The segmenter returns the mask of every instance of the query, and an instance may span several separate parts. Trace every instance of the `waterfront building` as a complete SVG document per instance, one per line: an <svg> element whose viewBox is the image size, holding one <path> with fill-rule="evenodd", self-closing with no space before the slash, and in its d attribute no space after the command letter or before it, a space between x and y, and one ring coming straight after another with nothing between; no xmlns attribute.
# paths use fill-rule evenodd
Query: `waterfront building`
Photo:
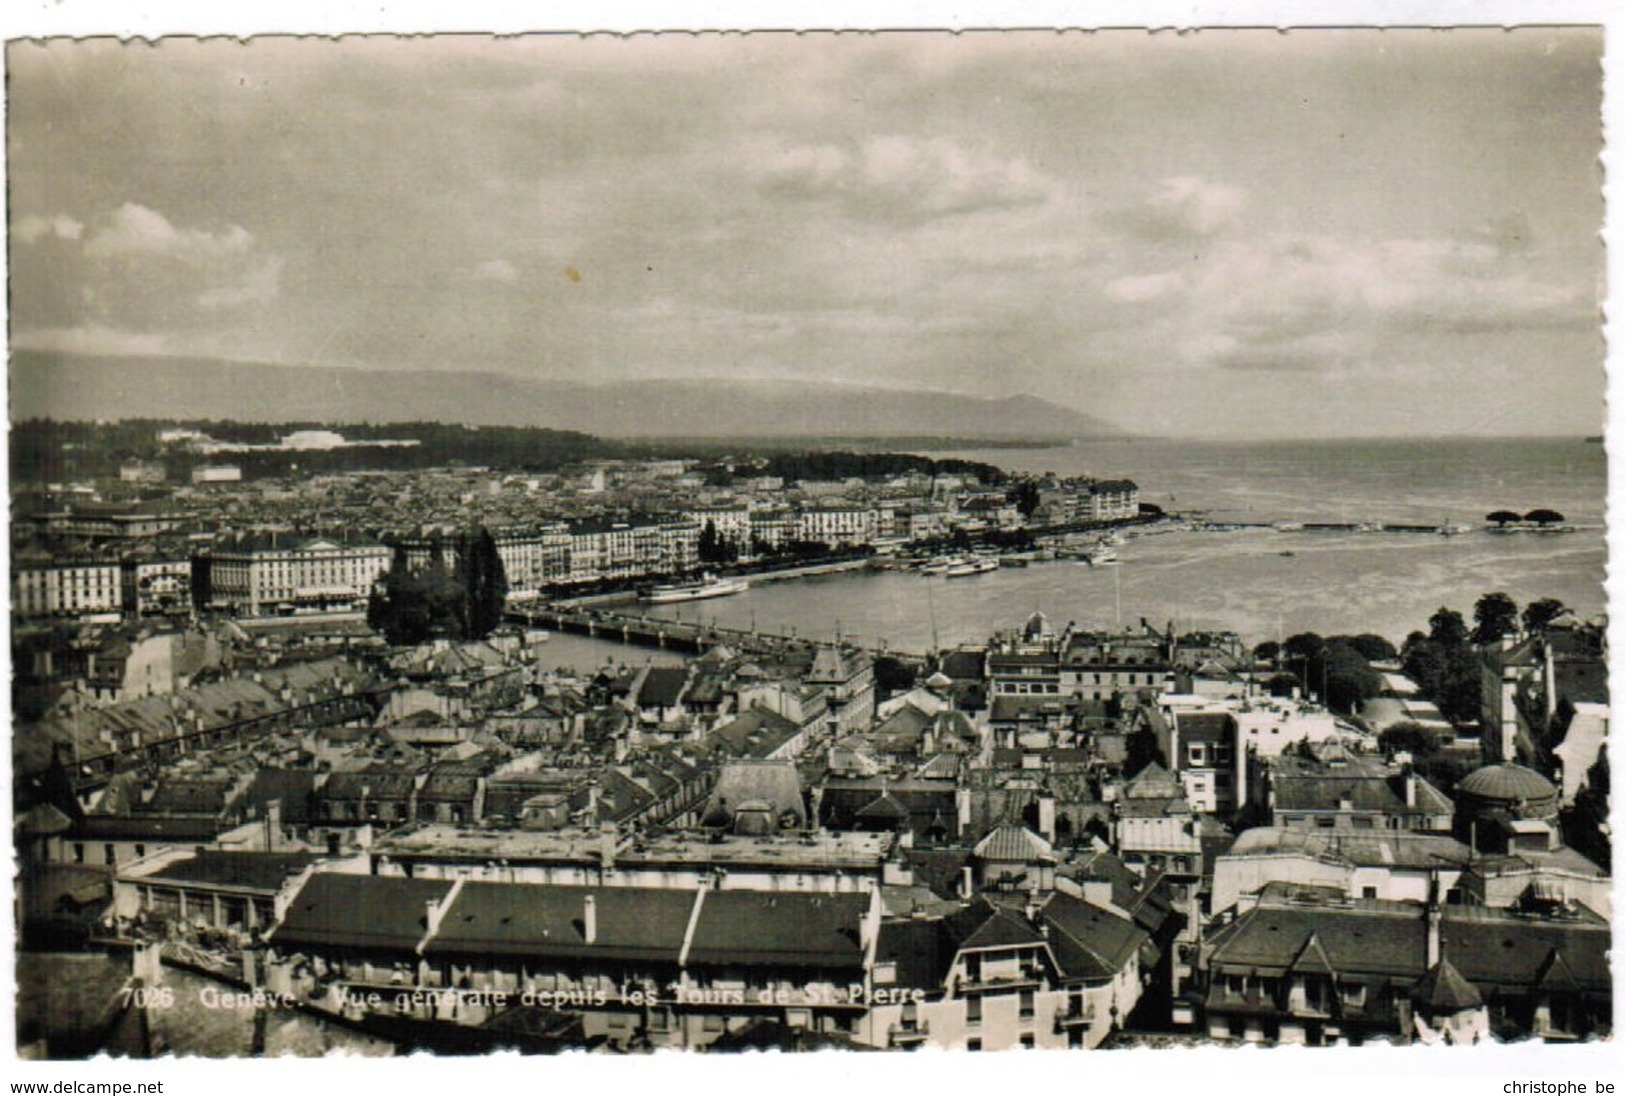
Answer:
<svg viewBox="0 0 1625 1096"><path fill-rule="evenodd" d="M823 543L835 548L840 548L871 544L879 536L876 510L865 506L824 503L800 510L796 515L794 539L806 542Z"/></svg>
<svg viewBox="0 0 1625 1096"><path fill-rule="evenodd" d="M127 556L120 561L122 609L140 616L189 614L193 609L192 559L177 550L173 553L157 552L140 556Z"/></svg>
<svg viewBox="0 0 1625 1096"><path fill-rule="evenodd" d="M1136 704L1142 696L1153 696L1171 689L1173 682L1173 664L1166 639L1148 630L1141 632L1105 633L1069 632L1062 641L1059 663L1059 692L1095 700L1122 698L1126 704Z"/></svg>
<svg viewBox="0 0 1625 1096"><path fill-rule="evenodd" d="M1111 521L1135 518L1139 513L1139 486L1131 480L1103 480L1093 482L1088 486L1089 519L1097 521Z"/></svg>
<svg viewBox="0 0 1625 1096"><path fill-rule="evenodd" d="M703 531L707 524L711 526L720 542L729 545L743 554L749 554L751 548L752 520L751 508L743 504L713 506L689 510L683 515L686 522Z"/></svg>
<svg viewBox="0 0 1625 1096"><path fill-rule="evenodd" d="M212 605L251 616L323 609L363 610L373 589L391 563L391 550L378 542L324 536L306 537L258 534L234 537L217 543L206 552Z"/></svg>
<svg viewBox="0 0 1625 1096"><path fill-rule="evenodd" d="M12 564L12 603L14 613L22 617L114 612L121 610L124 601L122 568L116 560L95 558L57 558L41 553L30 553L14 558Z"/></svg>

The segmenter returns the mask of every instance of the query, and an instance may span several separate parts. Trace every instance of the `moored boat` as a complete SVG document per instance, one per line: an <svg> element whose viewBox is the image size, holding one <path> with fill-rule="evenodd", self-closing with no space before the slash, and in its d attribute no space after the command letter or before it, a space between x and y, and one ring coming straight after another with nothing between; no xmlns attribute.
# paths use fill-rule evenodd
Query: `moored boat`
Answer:
<svg viewBox="0 0 1625 1096"><path fill-rule="evenodd" d="M966 577L986 573L997 570L999 566L998 559L990 557L973 557L949 567L944 573L947 578Z"/></svg>
<svg viewBox="0 0 1625 1096"><path fill-rule="evenodd" d="M735 578L722 578L707 572L696 582L654 586L641 594L641 600L653 604L659 604L721 597L741 593L750 588L747 580Z"/></svg>

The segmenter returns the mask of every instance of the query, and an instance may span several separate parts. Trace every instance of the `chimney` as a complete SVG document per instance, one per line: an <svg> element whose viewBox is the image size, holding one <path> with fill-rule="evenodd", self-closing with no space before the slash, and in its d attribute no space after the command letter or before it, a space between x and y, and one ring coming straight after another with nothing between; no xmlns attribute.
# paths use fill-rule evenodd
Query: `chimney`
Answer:
<svg viewBox="0 0 1625 1096"><path fill-rule="evenodd" d="M1105 909L1110 909L1114 907L1111 881L1100 879L1088 879L1083 881L1081 889L1084 901L1093 906Z"/></svg>
<svg viewBox="0 0 1625 1096"><path fill-rule="evenodd" d="M975 892L973 867L966 865L961 868L960 885L960 897L966 899L972 898Z"/></svg>
<svg viewBox="0 0 1625 1096"><path fill-rule="evenodd" d="M1056 825L1056 797L1047 791L1039 795L1037 802L1038 827L1039 833L1045 840L1051 842L1055 841Z"/></svg>
<svg viewBox="0 0 1625 1096"><path fill-rule="evenodd" d="M282 806L280 798L267 800L265 817L266 847L267 851L272 851L280 840L282 833Z"/></svg>
<svg viewBox="0 0 1625 1096"><path fill-rule="evenodd" d="M584 942L589 945L595 944L597 935L596 897L589 893L584 899L583 926Z"/></svg>
<svg viewBox="0 0 1625 1096"><path fill-rule="evenodd" d="M1405 804L1407 808L1415 808L1417 804L1417 783L1414 771L1408 764L1403 771L1403 780Z"/></svg>
<svg viewBox="0 0 1625 1096"><path fill-rule="evenodd" d="M1439 962L1442 952L1441 929L1442 923L1441 890L1439 872L1431 871L1426 912L1427 924L1426 955L1426 968L1431 969Z"/></svg>
<svg viewBox="0 0 1625 1096"><path fill-rule="evenodd" d="M609 873L615 869L615 855L617 836L617 829L613 823L605 823L600 829L600 857L602 870Z"/></svg>

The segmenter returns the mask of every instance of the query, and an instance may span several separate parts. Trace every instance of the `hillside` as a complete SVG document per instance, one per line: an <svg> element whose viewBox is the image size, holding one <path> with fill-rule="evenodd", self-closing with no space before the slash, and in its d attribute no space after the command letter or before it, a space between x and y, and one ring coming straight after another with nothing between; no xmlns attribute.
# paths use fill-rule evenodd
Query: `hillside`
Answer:
<svg viewBox="0 0 1625 1096"><path fill-rule="evenodd" d="M268 365L179 358L97 358L24 351L12 355L10 378L11 419L110 420L133 418L340 422L444 421L496 426L537 426L581 431L604 437L860 437L913 435L938 437L1063 439L1117 436L1122 432L1080 412L1027 395L988 399L935 391L918 392L809 382L695 380L636 380L602 384L530 379L501 374L366 370L319 366Z"/></svg>

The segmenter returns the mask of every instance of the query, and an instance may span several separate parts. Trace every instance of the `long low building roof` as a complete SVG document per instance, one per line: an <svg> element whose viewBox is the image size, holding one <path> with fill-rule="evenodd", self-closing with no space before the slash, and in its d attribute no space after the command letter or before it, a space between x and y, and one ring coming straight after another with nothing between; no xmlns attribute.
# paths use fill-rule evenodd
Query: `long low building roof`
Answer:
<svg viewBox="0 0 1625 1096"><path fill-rule="evenodd" d="M616 887L550 886L469 881L458 894L423 951L426 956L462 954L567 958L593 957L677 963L697 893L693 890ZM593 939L588 941L587 910L589 898L593 907Z"/></svg>
<svg viewBox="0 0 1625 1096"><path fill-rule="evenodd" d="M454 884L450 881L320 872L311 876L289 905L283 920L271 935L271 943L283 949L332 948L388 951L403 954L412 953L427 931L427 902L442 902Z"/></svg>
<svg viewBox="0 0 1625 1096"><path fill-rule="evenodd" d="M714 891L706 893L688 956L691 964L724 966L742 964L832 970L861 970L866 956L861 927L872 900L870 894L816 894L739 891Z"/></svg>

